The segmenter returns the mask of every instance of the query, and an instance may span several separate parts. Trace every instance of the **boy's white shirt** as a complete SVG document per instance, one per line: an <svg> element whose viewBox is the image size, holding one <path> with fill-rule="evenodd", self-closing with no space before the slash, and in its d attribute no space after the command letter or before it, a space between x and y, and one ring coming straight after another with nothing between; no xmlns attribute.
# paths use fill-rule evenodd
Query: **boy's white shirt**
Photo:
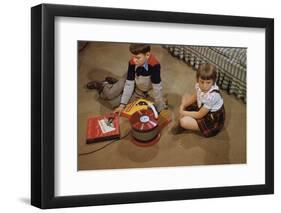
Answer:
<svg viewBox="0 0 281 213"><path fill-rule="evenodd" d="M214 90L218 90L219 92L219 88L215 83L208 92L202 92L202 90L200 88L198 83L196 83L195 86L197 98L197 104L200 109L202 103L204 107L208 109L212 112L214 112L220 109L223 104L223 99L220 94L216 92L211 92Z"/></svg>

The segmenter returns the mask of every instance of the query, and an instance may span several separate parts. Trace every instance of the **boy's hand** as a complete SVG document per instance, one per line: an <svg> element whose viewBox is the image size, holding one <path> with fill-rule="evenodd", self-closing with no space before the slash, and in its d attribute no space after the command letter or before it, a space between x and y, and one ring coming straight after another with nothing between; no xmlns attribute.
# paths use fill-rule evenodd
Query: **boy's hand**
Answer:
<svg viewBox="0 0 281 213"><path fill-rule="evenodd" d="M121 105L115 109L114 112L114 113L118 113L119 116L124 109L126 107L123 105Z"/></svg>
<svg viewBox="0 0 281 213"><path fill-rule="evenodd" d="M168 106L163 102L156 102L155 105L156 105L156 109L158 112L159 113L163 110L168 109Z"/></svg>

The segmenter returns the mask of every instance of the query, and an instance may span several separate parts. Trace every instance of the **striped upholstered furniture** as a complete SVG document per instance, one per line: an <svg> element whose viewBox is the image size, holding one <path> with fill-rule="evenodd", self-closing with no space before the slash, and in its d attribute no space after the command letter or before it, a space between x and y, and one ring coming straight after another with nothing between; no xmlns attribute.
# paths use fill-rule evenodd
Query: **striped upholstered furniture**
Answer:
<svg viewBox="0 0 281 213"><path fill-rule="evenodd" d="M217 67L218 71L218 78L217 83L221 89L227 90L229 94L233 94L242 99L246 104L246 73L247 65L246 48L226 48L218 47L196 46L167 45L164 47L167 48L172 55L177 57L190 65L196 70L197 70L200 64L207 62L213 64Z"/></svg>

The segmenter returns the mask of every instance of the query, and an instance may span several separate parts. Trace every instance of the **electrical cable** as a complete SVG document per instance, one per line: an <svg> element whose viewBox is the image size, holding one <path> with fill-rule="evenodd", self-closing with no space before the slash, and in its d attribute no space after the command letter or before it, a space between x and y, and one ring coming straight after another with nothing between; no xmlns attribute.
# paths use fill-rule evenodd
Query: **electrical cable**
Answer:
<svg viewBox="0 0 281 213"><path fill-rule="evenodd" d="M99 147L101 148L88 152L84 153L80 153L77 155L81 156L91 154L101 150L117 141L121 140L125 138L129 135L131 131L130 130L127 134L122 137L118 139L112 140L111 142L105 141L108 143L102 147Z"/></svg>

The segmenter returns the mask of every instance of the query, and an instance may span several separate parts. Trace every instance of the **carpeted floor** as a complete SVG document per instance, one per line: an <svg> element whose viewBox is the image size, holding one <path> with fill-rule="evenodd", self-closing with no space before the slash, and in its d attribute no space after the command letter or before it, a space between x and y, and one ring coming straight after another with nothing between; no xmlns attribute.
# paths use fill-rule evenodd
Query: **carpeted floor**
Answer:
<svg viewBox="0 0 281 213"><path fill-rule="evenodd" d="M190 93L194 91L195 77L195 71L185 63L170 55L167 50L158 45L152 45L152 51L161 64L161 76L164 89L164 93L168 100L169 106L172 116L172 122L162 130L160 141L152 147L138 147L131 142L129 136L117 142L112 143L104 142L93 144L86 144L86 133L87 119L92 116L104 114L113 111L106 102L100 100L96 90L86 90L85 85L92 80L102 80L107 76L112 76L119 78L127 71L127 67L130 54L128 48L130 44L110 43L99 43L91 42L79 53L78 78L78 153L87 153L103 147L108 144L106 147L94 153L78 156L78 170L129 168L159 167L168 166L180 166L246 163L246 104L232 95L228 95L226 91L222 91L226 112L226 121L224 129L216 136L211 138L204 138L199 133L188 132L178 135L172 135L171 129L177 121L178 117L178 108L181 99L181 95L186 92ZM121 136L127 135L130 129L128 119L122 118L120 122L121 130Z"/></svg>

